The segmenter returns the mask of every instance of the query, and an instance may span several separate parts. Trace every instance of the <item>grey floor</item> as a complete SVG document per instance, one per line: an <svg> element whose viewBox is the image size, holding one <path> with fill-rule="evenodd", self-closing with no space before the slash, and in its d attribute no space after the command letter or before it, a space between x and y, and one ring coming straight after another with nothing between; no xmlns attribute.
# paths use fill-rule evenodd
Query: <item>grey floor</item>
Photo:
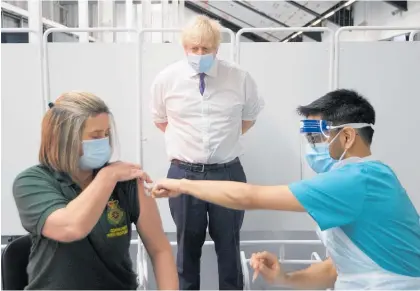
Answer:
<svg viewBox="0 0 420 291"><path fill-rule="evenodd" d="M213 246L203 246L201 266L201 290L218 290L218 275L216 255ZM256 232L241 232L241 241L252 240L317 240L318 238L315 232L300 231L270 232L254 231ZM323 259L325 256L325 250L322 246L296 245L287 245L285 248L285 260L310 260L312 252L317 252ZM241 248L245 253L248 259L253 252L264 251L264 250L279 254L280 246L271 244L262 244L258 245L242 246ZM255 282L251 284L251 289L256 290L278 290L283 288L276 287L272 287L267 284L259 277ZM154 278L153 269L150 260L148 262L148 290L156 290L156 283ZM133 261L133 266L136 271L137 261L136 263L137 253L137 245L132 245L130 249L131 257ZM304 268L308 265L285 264L283 266L286 271L290 271ZM175 233L168 233L167 235L170 241L176 241ZM7 237L2 236L1 243L7 245ZM173 248L174 255L176 256L176 245ZM134 233L132 238L138 238ZM252 272L249 268L251 279L252 277ZM207 240L211 240L208 236Z"/></svg>

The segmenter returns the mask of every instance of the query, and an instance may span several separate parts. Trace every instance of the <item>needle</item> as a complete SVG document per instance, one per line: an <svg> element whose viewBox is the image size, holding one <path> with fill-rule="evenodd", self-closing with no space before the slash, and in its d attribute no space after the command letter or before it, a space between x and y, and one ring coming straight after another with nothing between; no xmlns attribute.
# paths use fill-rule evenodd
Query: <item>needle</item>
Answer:
<svg viewBox="0 0 420 291"><path fill-rule="evenodd" d="M257 278L259 273L258 269L254 271L252 282L254 282Z"/></svg>

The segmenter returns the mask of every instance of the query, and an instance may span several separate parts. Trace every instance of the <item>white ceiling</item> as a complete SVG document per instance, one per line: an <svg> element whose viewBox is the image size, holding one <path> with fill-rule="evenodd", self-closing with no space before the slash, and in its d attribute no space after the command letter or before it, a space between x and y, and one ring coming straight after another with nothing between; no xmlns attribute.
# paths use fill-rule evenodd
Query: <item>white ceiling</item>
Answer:
<svg viewBox="0 0 420 291"><path fill-rule="evenodd" d="M284 1L241 1L242 5L232 1L208 0L210 1L194 1L195 4L241 27L282 27L282 25L271 20L251 10L256 10L267 15L279 22L292 27L301 27L315 19L315 16L300 9ZM323 13L340 1L296 1L297 3L310 9L319 14ZM275 33L255 33L258 35L270 41L279 41L290 35L290 32L277 32ZM242 6L244 5L252 9Z"/></svg>

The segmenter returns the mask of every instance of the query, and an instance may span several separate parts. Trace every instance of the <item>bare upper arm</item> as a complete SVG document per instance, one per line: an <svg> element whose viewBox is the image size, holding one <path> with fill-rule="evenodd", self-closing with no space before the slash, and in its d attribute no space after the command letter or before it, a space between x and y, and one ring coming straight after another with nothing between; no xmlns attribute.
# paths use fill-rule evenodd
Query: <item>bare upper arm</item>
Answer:
<svg viewBox="0 0 420 291"><path fill-rule="evenodd" d="M149 254L152 255L160 251L170 249L170 246L167 238L164 232L162 223L156 201L151 197L145 195L143 182L140 181L138 184L138 192L140 208L140 215L138 220L136 224L138 232L142 239Z"/></svg>

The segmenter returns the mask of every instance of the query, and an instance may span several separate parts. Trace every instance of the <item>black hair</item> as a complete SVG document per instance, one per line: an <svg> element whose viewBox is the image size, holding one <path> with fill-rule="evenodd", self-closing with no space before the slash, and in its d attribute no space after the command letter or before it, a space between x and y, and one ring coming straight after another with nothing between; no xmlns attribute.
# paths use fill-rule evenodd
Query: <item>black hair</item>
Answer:
<svg viewBox="0 0 420 291"><path fill-rule="evenodd" d="M362 123L375 124L375 111L372 105L362 95L352 90L341 89L332 91L314 101L308 105L304 106L300 106L297 108L298 114L307 117L311 115L319 116L324 120L332 122L333 125L339 125L349 123ZM361 129L357 129L358 133L365 142L369 145L371 145L374 131L371 127L366 127Z"/></svg>

